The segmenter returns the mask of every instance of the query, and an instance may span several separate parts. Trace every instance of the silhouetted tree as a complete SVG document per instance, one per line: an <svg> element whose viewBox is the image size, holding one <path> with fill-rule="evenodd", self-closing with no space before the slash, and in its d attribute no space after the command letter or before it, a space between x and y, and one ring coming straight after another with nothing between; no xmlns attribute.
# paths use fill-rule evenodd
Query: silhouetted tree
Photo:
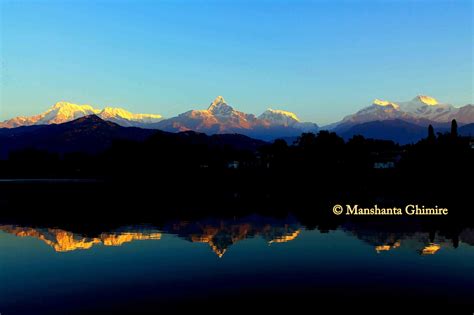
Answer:
<svg viewBox="0 0 474 315"><path fill-rule="evenodd" d="M428 142L432 143L435 142L436 138L434 131L434 129L432 125L430 124L428 128Z"/></svg>
<svg viewBox="0 0 474 315"><path fill-rule="evenodd" d="M263 161L267 168L285 168L292 163L290 161L289 151L289 147L286 141L281 139L276 139L271 145L265 146L259 150L262 155Z"/></svg>
<svg viewBox="0 0 474 315"><path fill-rule="evenodd" d="M272 145L272 146L275 151L280 153L281 152L286 152L288 149L288 145L286 141L281 139L276 139Z"/></svg>
<svg viewBox="0 0 474 315"><path fill-rule="evenodd" d="M295 142L295 145L303 149L307 149L315 145L316 141L316 135L313 133L302 133L301 136L299 136Z"/></svg>
<svg viewBox="0 0 474 315"><path fill-rule="evenodd" d="M457 122L455 119L453 119L451 125L451 136L453 137L457 137L458 135L458 129L457 131L458 127Z"/></svg>

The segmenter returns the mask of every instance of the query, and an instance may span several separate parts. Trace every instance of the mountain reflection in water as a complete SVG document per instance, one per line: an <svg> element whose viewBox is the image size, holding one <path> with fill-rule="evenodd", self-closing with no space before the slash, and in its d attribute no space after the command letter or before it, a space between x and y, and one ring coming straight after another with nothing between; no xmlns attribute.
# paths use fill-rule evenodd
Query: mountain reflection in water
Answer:
<svg viewBox="0 0 474 315"><path fill-rule="evenodd" d="M221 310L227 307L268 311L274 309L280 311L280 305L292 306L297 305L305 309L314 305L370 311L365 307L382 304L389 298L397 301L396 308L414 304L425 309L427 300L435 300L444 305L471 308L474 278L472 271L474 256L474 229L470 226L443 226L439 229L425 221L394 222L336 221L325 218L300 217L296 214L247 214L220 216L213 214L156 218L148 223L87 222L87 224L65 222L52 225L11 220L0 221L0 305L2 314L110 314L174 313L191 305L197 310L207 310L211 306Z"/></svg>
<svg viewBox="0 0 474 315"><path fill-rule="evenodd" d="M209 219L190 221L171 221L158 228L151 225L125 226L109 231L105 231L95 236L89 236L84 233L73 232L56 227L52 228L44 227L30 227L12 224L0 225L0 231L20 237L32 237L40 240L51 247L57 252L65 252L90 249L95 246L119 246L136 241L155 240L161 240L163 235L176 235L182 239L195 243L207 243L215 254L220 258L225 254L229 247L245 239L258 237L264 240L269 245L293 241L297 239L304 227L294 218L290 216L283 219L277 219L256 215L252 215L241 218L227 219ZM458 239L452 240L438 234L434 235L427 232L407 231L398 233L375 229L368 229L350 224L342 224L338 229L374 247L377 253L396 250L401 247L407 247L422 255L432 255L438 253L441 249L457 247L459 241L469 245L474 245L474 229L466 229L461 232Z"/></svg>
<svg viewBox="0 0 474 315"><path fill-rule="evenodd" d="M88 237L58 228L40 228L24 227L12 225L0 225L0 230L20 237L33 237L42 241L53 248L56 252L65 252L83 249L89 249L96 245L101 244L105 246L120 246L126 243L138 240L159 240L161 237L161 233L150 230L128 230L103 233L96 237Z"/></svg>
<svg viewBox="0 0 474 315"><path fill-rule="evenodd" d="M91 237L57 228L37 228L14 225L0 225L0 231L20 237L34 237L44 242L58 252L64 252L91 249L94 245L119 246L129 242L146 240L160 240L163 234L175 234L184 239L196 243L207 243L215 254L219 257L223 256L229 246L247 238L262 237L268 244L288 242L295 239L299 234L302 226L293 219L288 218L283 221L265 221L262 217L254 216L238 220L209 220L192 222L188 221L173 222L164 226L162 230L149 226L125 227L111 231L101 233L97 236Z"/></svg>

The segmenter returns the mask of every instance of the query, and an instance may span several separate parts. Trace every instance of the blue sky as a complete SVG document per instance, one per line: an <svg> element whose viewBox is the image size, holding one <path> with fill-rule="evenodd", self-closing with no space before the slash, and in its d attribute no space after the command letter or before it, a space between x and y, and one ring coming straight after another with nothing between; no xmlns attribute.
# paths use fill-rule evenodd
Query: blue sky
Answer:
<svg viewBox="0 0 474 315"><path fill-rule="evenodd" d="M91 104L101 108L107 105L123 107L134 112L158 113L168 117L193 108L204 108L218 95L223 95L229 103L239 110L259 114L269 107L293 111L303 119L323 124L335 121L371 103L372 99L408 100L419 94L426 94L458 106L473 102L473 10L471 1L258 1L156 1L124 0L112 1L46 0L0 0L1 20L0 119L42 112L60 100Z"/></svg>

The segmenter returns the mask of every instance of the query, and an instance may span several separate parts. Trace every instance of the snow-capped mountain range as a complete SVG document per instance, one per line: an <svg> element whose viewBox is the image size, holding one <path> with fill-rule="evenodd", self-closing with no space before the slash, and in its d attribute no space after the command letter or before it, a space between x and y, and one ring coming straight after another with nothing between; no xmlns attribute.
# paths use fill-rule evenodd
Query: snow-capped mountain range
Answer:
<svg viewBox="0 0 474 315"><path fill-rule="evenodd" d="M71 121L89 115L96 115L105 120L114 122L123 126L131 126L144 127L144 125L161 121L163 116L154 114L134 114L120 108L107 107L101 110L94 108L90 105L78 105L63 101L57 103L46 111L40 114L32 116L21 116L10 119L0 123L0 128L13 128L23 126L54 124L59 124Z"/></svg>
<svg viewBox="0 0 474 315"><path fill-rule="evenodd" d="M252 114L249 114L236 110L228 104L222 96L218 96L210 105L206 110L191 110L172 118L164 120L154 125L155 128L167 131L182 131L191 130L201 132L208 134L223 133L238 133L254 137L260 139L271 139L275 137L298 135L306 131L318 131L317 124L300 122L297 116L293 113L281 110L268 109L258 117Z"/></svg>
<svg viewBox="0 0 474 315"><path fill-rule="evenodd" d="M423 95L418 95L410 101L405 101L397 102L375 99L371 105L362 109L354 114L346 116L342 121L329 125L327 129L344 130L354 125L374 121L378 121L393 120L397 119L406 121L417 124L425 125L430 122L437 123L448 123L455 118L459 123L465 124L474 122L474 106L471 104L458 108L450 104L438 102L435 98Z"/></svg>
<svg viewBox="0 0 474 315"><path fill-rule="evenodd" d="M191 130L208 134L238 133L267 140L277 137L294 136L306 131L318 131L317 124L301 122L294 113L281 110L268 109L259 117L236 110L227 103L222 96L218 96L206 110L191 110L169 119L164 119L161 115L153 114L134 114L121 108L107 107L101 110L88 105L79 105L66 102L58 102L48 110L40 114L28 117L20 116L0 123L0 128L13 128L23 126L65 123L89 115L96 115L104 120L113 122L126 127L132 126L137 127L177 132Z"/></svg>
<svg viewBox="0 0 474 315"><path fill-rule="evenodd" d="M237 133L264 140L270 140L281 137L294 137L299 135L303 132L316 132L319 128L315 123L307 122L301 122L297 115L291 112L269 108L259 116L239 111L230 106L222 96L218 96L207 109L191 110L167 119L157 114L135 114L121 108L107 107L103 109L97 109L89 105L79 105L66 102L59 102L43 113L29 117L21 116L0 122L0 128L13 128L23 126L65 123L89 115L96 115L104 120L114 122L121 126L130 126L176 132L191 130L211 134ZM425 127L429 124L440 125L446 124L455 118L460 125L474 123L474 105L470 104L458 108L450 104L438 102L434 97L419 95L409 101L391 101L376 99L368 106L353 114L347 116L338 122L322 128L332 130L342 134L355 126L371 122L381 122L394 120L403 121Z"/></svg>

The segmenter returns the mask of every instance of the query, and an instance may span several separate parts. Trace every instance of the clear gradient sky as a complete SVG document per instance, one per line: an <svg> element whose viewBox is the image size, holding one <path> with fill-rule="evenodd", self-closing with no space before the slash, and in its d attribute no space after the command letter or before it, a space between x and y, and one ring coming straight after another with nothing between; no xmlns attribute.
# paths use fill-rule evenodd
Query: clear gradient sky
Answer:
<svg viewBox="0 0 474 315"><path fill-rule="evenodd" d="M169 117L190 109L204 108L218 95L223 95L229 104L242 111L259 114L269 107L293 111L303 119L323 124L336 121L370 103L375 98L394 100L408 100L419 94L426 94L458 106L473 102L473 1L374 1L258 1L213 1L67 0L0 0L1 20L0 119L42 112L60 100L91 104L99 108L109 105L122 107L134 112L157 113Z"/></svg>

